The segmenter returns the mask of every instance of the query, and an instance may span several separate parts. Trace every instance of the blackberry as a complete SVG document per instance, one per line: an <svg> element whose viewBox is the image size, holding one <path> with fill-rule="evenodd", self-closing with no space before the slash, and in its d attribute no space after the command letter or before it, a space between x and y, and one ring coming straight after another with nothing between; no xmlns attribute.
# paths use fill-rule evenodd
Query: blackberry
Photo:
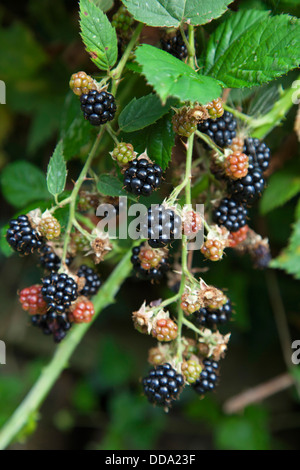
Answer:
<svg viewBox="0 0 300 470"><path fill-rule="evenodd" d="M87 323L91 322L95 312L93 303L83 297L82 297L75 303L74 307L69 315L70 322L71 321L75 323Z"/></svg>
<svg viewBox="0 0 300 470"><path fill-rule="evenodd" d="M221 226L225 226L229 232L236 232L242 227L246 225L247 221L247 209L244 204L238 202L232 198L223 198L218 207L214 210L213 217L213 221L217 224Z"/></svg>
<svg viewBox="0 0 300 470"><path fill-rule="evenodd" d="M197 311L193 313L194 318L196 323L201 326L210 328L217 325L223 325L227 323L230 319L232 314L232 307L229 299L225 304L218 309L214 310L206 308L202 308Z"/></svg>
<svg viewBox="0 0 300 470"><path fill-rule="evenodd" d="M35 315L31 317L31 322L33 326L40 328L45 335L53 335L54 343L59 343L66 335L68 331L71 327L71 324L66 314L58 315L54 313L47 313L43 315Z"/></svg>
<svg viewBox="0 0 300 470"><path fill-rule="evenodd" d="M156 164L148 163L150 162L143 158L141 159L136 159L130 162L128 169L126 169L124 176L124 185L126 190L136 195L150 196L153 191L159 187L161 181L162 171L160 166Z"/></svg>
<svg viewBox="0 0 300 470"><path fill-rule="evenodd" d="M184 377L187 382L187 383L192 384L196 382L196 381L199 377L202 370L202 368L198 361L190 359L190 360L183 362L181 368Z"/></svg>
<svg viewBox="0 0 300 470"><path fill-rule="evenodd" d="M82 72L75 73L72 75L69 84L71 89L76 95L81 96L82 94L86 94L92 89L96 89L96 85L93 79L88 75L85 72L81 71Z"/></svg>
<svg viewBox="0 0 300 470"><path fill-rule="evenodd" d="M198 130L203 133L207 135L214 141L216 145L222 148L229 147L236 136L237 121L235 119L232 113L225 111L222 117L214 120L212 119L208 119L203 121L198 124ZM209 148L200 138L199 140L205 148Z"/></svg>
<svg viewBox="0 0 300 470"><path fill-rule="evenodd" d="M46 313L47 309L47 305L41 293L42 285L34 285L27 288L22 289L19 295L19 299L22 305L23 310L27 311L31 315L41 314Z"/></svg>
<svg viewBox="0 0 300 470"><path fill-rule="evenodd" d="M59 222L56 218L51 215L48 216L42 219L39 225L39 229L42 235L49 240L59 237L59 236L61 232L61 227Z"/></svg>
<svg viewBox="0 0 300 470"><path fill-rule="evenodd" d="M234 199L239 202L250 204L254 202L262 193L264 189L265 185L265 181L263 177L262 172L258 165L252 162L254 161L249 161L248 170L247 175L244 177L235 181L231 180L228 183L228 188L229 194L233 195Z"/></svg>
<svg viewBox="0 0 300 470"><path fill-rule="evenodd" d="M6 233L6 239L9 244L15 251L25 255L32 253L38 250L42 247L43 243L43 239L36 230L32 227L27 215L20 215L16 219L12 219L9 223L9 227Z"/></svg>
<svg viewBox="0 0 300 470"><path fill-rule="evenodd" d="M270 157L270 150L268 146L263 142L256 138L245 138L243 152L249 156L249 163L257 164L262 172L266 171L269 165Z"/></svg>
<svg viewBox="0 0 300 470"><path fill-rule="evenodd" d="M71 306L71 302L75 301L78 296L78 286L73 278L64 273L60 274L53 272L42 280L43 283L42 292L43 297L47 303L48 307L48 312L53 313L62 314Z"/></svg>
<svg viewBox="0 0 300 470"><path fill-rule="evenodd" d="M224 248L224 244L222 241L215 239L216 240L211 239L207 239L209 240L206 240L201 249L201 253L208 259L212 261L218 261L222 259L223 255Z"/></svg>
<svg viewBox="0 0 300 470"><path fill-rule="evenodd" d="M80 99L81 103L81 108L84 114L84 118L88 120L93 126L98 126L112 120L114 117L116 110L116 106L115 99L113 95L105 91L98 92L97 90L92 90L85 94L81 95Z"/></svg>
<svg viewBox="0 0 300 470"><path fill-rule="evenodd" d="M160 40L162 49L177 58L181 60L182 60L186 58L188 54L187 46L185 44L180 31L177 31L176 35L172 38L168 39L163 38Z"/></svg>
<svg viewBox="0 0 300 470"><path fill-rule="evenodd" d="M218 372L219 367L218 362L211 360L203 360L203 369L198 380L193 383L192 386L196 392L201 395L213 390L217 386Z"/></svg>
<svg viewBox="0 0 300 470"><path fill-rule="evenodd" d="M169 269L169 265L166 257L161 257L158 264L155 266L149 268L151 269L146 269L142 266L142 262L139 255L142 247L144 246L144 242L141 245L133 248L132 251L131 261L134 269L139 277L146 280L160 280Z"/></svg>
<svg viewBox="0 0 300 470"><path fill-rule="evenodd" d="M50 246L45 244L41 249L39 255L39 260L42 267L46 270L50 272L54 271L54 273L58 271L61 265L61 261L60 257L56 254ZM69 266L72 260L72 258L68 256L67 255L66 261L66 265Z"/></svg>
<svg viewBox="0 0 300 470"><path fill-rule="evenodd" d="M91 297L97 293L101 285L101 281L97 273L91 268L86 265L81 265L78 270L77 275L78 277L82 277L85 279L85 283L84 287L80 290L79 294L87 297Z"/></svg>
<svg viewBox="0 0 300 470"><path fill-rule="evenodd" d="M181 227L181 218L172 210L161 205L154 205L148 209L147 218L146 222L142 225L141 230L142 238L147 238L150 246L154 248L161 248L171 243L172 240L179 238L182 230Z"/></svg>
<svg viewBox="0 0 300 470"><path fill-rule="evenodd" d="M161 406L168 406L173 401L177 399L181 391L184 384L184 380L182 375L177 373L175 369L174 370L168 362L150 370L149 375L143 379L143 384L144 392L147 397L149 402Z"/></svg>
<svg viewBox="0 0 300 470"><path fill-rule="evenodd" d="M156 338L157 338L158 341L164 342L168 342L173 340L177 338L178 332L178 328L174 321L169 318L170 319L161 319L157 320L155 325L152 330L152 336Z"/></svg>

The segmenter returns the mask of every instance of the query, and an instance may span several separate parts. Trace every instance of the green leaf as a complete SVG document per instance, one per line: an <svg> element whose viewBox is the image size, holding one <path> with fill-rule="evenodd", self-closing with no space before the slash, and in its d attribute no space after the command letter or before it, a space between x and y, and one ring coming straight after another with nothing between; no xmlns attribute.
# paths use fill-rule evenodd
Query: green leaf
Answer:
<svg viewBox="0 0 300 470"><path fill-rule="evenodd" d="M49 193L47 188L45 175L41 170L31 163L21 160L9 164L4 169L1 176L1 183L3 194L7 201L14 206L18 208L22 208L32 202L41 199L49 199Z"/></svg>
<svg viewBox="0 0 300 470"><path fill-rule="evenodd" d="M54 196L61 194L64 190L66 181L67 173L66 164L64 159L63 150L63 145L62 141L59 141L49 162L47 173L47 186L50 193Z"/></svg>
<svg viewBox="0 0 300 470"><path fill-rule="evenodd" d="M93 3L88 0L80 0L80 17L81 35L87 51L90 55L92 60L100 70L108 70L114 65L117 59L118 52L116 31L111 25L103 11Z"/></svg>
<svg viewBox="0 0 300 470"><path fill-rule="evenodd" d="M98 7L104 12L108 11L109 10L113 7L114 1L112 0L92 0L94 4Z"/></svg>
<svg viewBox="0 0 300 470"><path fill-rule="evenodd" d="M186 22L195 26L205 24L220 16L226 11L227 7L233 0L214 0L212 3L204 0L148 0L147 2L132 0L121 0L135 19L151 26L156 26L179 27L180 23Z"/></svg>
<svg viewBox="0 0 300 470"><path fill-rule="evenodd" d="M218 82L212 78L203 76L197 73L186 64L165 51L161 50L150 45L143 44L137 48L136 53L137 62L143 67L143 73L148 81L153 86L164 104L169 96L174 96L183 101L191 100L205 104L220 96L221 92L221 88Z"/></svg>
<svg viewBox="0 0 300 470"><path fill-rule="evenodd" d="M206 53L204 73L209 75L223 82L226 87L238 88L258 86L286 73L290 70L298 66L300 51L300 20L288 15L280 15L271 17L268 12L253 10L243 10L238 13L234 13L216 29L209 41Z"/></svg>
<svg viewBox="0 0 300 470"><path fill-rule="evenodd" d="M150 94L138 99L134 98L122 111L119 117L118 121L120 129L125 132L131 132L139 130L144 128L152 124L168 112L171 103L170 101L163 106L158 96L154 94Z"/></svg>
<svg viewBox="0 0 300 470"><path fill-rule="evenodd" d="M175 142L175 133L174 133L170 114L163 117L156 123L144 129L131 134L129 133L124 136L124 140L125 140L133 145L136 152L143 153L146 149L150 159L156 162L164 170L166 169L171 158L172 149Z"/></svg>
<svg viewBox="0 0 300 470"><path fill-rule="evenodd" d="M6 257L8 257L12 255L14 251L8 243L6 239L6 233L9 227L7 223L6 225L1 228L0 231L0 252Z"/></svg>
<svg viewBox="0 0 300 470"><path fill-rule="evenodd" d="M271 267L281 269L292 275L297 279L300 279L300 220L298 220L293 227L293 231L291 236L287 247L283 250L279 256L271 261L270 265Z"/></svg>
<svg viewBox="0 0 300 470"><path fill-rule="evenodd" d="M295 196L300 192L300 178L299 173L295 172L292 167L286 169L276 173L271 176L268 181L268 185L263 194L260 204L260 210L262 214L265 214L276 208L281 206Z"/></svg>
<svg viewBox="0 0 300 470"><path fill-rule="evenodd" d="M127 195L127 194L123 189L123 185L121 181L117 178L109 174L102 174L99 178L98 182L97 187L100 193L106 196L116 197L121 196Z"/></svg>

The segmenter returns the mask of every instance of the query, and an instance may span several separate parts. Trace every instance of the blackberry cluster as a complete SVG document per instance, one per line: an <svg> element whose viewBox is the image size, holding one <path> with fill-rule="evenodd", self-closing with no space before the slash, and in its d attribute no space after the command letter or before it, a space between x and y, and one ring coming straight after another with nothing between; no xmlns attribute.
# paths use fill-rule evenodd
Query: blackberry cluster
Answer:
<svg viewBox="0 0 300 470"><path fill-rule="evenodd" d="M49 313L64 314L73 301L75 301L78 296L78 286L74 279L64 273L60 274L53 272L42 280L43 283L42 292L43 297L47 303Z"/></svg>
<svg viewBox="0 0 300 470"><path fill-rule="evenodd" d="M232 305L229 299L223 306L216 310L212 310L207 308L202 308L192 314L194 315L195 322L201 326L210 328L219 325L223 325L227 323L230 319L232 314Z"/></svg>
<svg viewBox="0 0 300 470"><path fill-rule="evenodd" d="M181 60L185 59L188 55L188 51L181 34L178 30L176 34L173 38L169 39L165 39L163 38L160 40L162 49L177 58Z"/></svg>
<svg viewBox="0 0 300 470"><path fill-rule="evenodd" d="M144 243L141 244L141 245L133 248L132 251L131 261L134 269L140 278L147 280L157 280L155 281L161 280L170 267L168 263L167 258L162 258L158 266L154 267L149 270L147 270L141 267L141 261L139 257L140 250Z"/></svg>
<svg viewBox="0 0 300 470"><path fill-rule="evenodd" d="M243 152L248 155L249 159L249 163L256 164L262 172L266 171L269 165L270 157L270 148L263 142L256 138L245 138Z"/></svg>
<svg viewBox="0 0 300 470"><path fill-rule="evenodd" d="M60 257L56 254L50 246L45 244L41 249L39 253L39 260L42 267L46 270L50 272L57 272L59 269L61 265L61 261ZM66 258L66 265L69 266L72 260L72 258L68 256Z"/></svg>
<svg viewBox="0 0 300 470"><path fill-rule="evenodd" d="M16 251L23 255L27 255L36 251L40 249L43 245L43 239L38 233L31 225L27 215L21 215L14 219L10 220L8 229L6 235L6 239L10 246Z"/></svg>
<svg viewBox="0 0 300 470"><path fill-rule="evenodd" d="M228 147L232 144L232 140L236 137L237 122L232 113L225 111L222 117L214 120L212 119L208 119L203 121L198 124L198 130L203 133L207 135L214 141L216 145L222 148ZM209 148L200 138L199 140L205 148Z"/></svg>
<svg viewBox="0 0 300 470"><path fill-rule="evenodd" d="M31 317L31 321L33 325L41 329L44 335L53 335L54 343L59 343L66 335L68 331L71 327L71 323L69 322L67 314L58 315L54 312L49 312L43 315L35 315Z"/></svg>
<svg viewBox="0 0 300 470"><path fill-rule="evenodd" d="M143 379L143 384L144 392L147 397L149 402L161 406L168 406L173 401L177 399L181 391L184 384L184 379L182 375L177 373L175 369L173 369L169 363L166 363L150 370L149 375Z"/></svg>
<svg viewBox="0 0 300 470"><path fill-rule="evenodd" d="M218 375L218 371L219 367L218 362L211 360L203 360L203 365L204 367L200 375L199 379L195 381L192 385L194 389L198 394L202 395L210 391L214 390L217 384Z"/></svg>
<svg viewBox="0 0 300 470"><path fill-rule="evenodd" d="M81 108L84 114L84 118L88 120L93 126L98 126L112 120L114 117L116 110L116 106L115 99L113 95L105 91L98 92L97 90L90 90L89 93L81 95L80 100L81 104Z"/></svg>
<svg viewBox="0 0 300 470"><path fill-rule="evenodd" d="M238 231L241 227L245 226L247 222L247 209L245 205L237 201L233 198L223 198L220 203L218 207L214 210L213 217L214 222L219 225L226 227L229 232L234 232Z"/></svg>
<svg viewBox="0 0 300 470"><path fill-rule="evenodd" d="M181 226L181 218L172 210L160 205L155 205L155 206L148 208L147 219L141 227L141 234L142 238L147 238L149 245L153 248L161 248L166 246L171 243L172 240L179 238L182 229Z"/></svg>
<svg viewBox="0 0 300 470"><path fill-rule="evenodd" d="M161 181L162 171L160 166L156 164L148 163L150 162L143 158L141 159L136 159L130 162L128 168L125 172L124 177L124 185L126 190L136 195L150 196L153 191L159 187Z"/></svg>
<svg viewBox="0 0 300 470"><path fill-rule="evenodd" d="M230 180L228 183L228 191L231 196L234 197L235 201L242 203L251 204L261 195L264 189L265 185L265 181L263 177L262 171L258 165L251 160L249 160L248 169L247 175L240 179L236 180Z"/></svg>
<svg viewBox="0 0 300 470"><path fill-rule="evenodd" d="M86 265L81 265L78 270L77 275L78 277L82 277L85 279L85 283L84 287L80 290L79 294L88 297L94 296L98 291L101 285L101 281L97 273L91 268Z"/></svg>

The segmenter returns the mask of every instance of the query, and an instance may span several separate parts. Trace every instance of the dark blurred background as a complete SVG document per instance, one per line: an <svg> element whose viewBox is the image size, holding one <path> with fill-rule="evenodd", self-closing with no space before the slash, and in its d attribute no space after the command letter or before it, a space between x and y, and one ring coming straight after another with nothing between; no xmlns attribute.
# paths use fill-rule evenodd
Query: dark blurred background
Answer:
<svg viewBox="0 0 300 470"><path fill-rule="evenodd" d="M171 295L166 285L154 286L129 278L119 292L116 303L103 311L74 354L69 367L61 376L42 406L36 432L33 419L19 438L21 442L12 446L17 449L279 449L298 449L300 439L300 403L296 388L291 386L259 403L251 403L237 414L225 414L224 407L229 399L250 388L287 373L288 364L284 359L282 335L289 329L292 340L300 339L299 282L282 271L254 270L252 260L228 250L225 259L220 263L203 264L203 259L195 257L195 266L210 267L204 278L207 282L226 289L235 306L234 320L228 329L232 332L229 350L221 365L221 380L216 392L201 401L191 390L185 391L180 400L168 414L150 406L142 395L140 379L148 370L147 359L148 349L155 344L152 339L139 334L132 326L131 315L143 302ZM0 105L0 169L19 159L30 161L45 171L60 131L66 97L70 97L68 83L71 74L80 70L98 74L85 52L79 34L77 1L30 0L14 6L10 1L2 0L0 8L0 79L5 81L7 88L7 105ZM40 271L33 258L7 257L5 245L2 238L0 295L1 299L0 339L5 341L7 348L7 364L0 366L0 427L5 422L32 386L44 364L49 361L55 349L51 340L29 325L28 318L19 305L16 291L40 281ZM251 228L268 237L274 258L287 244L298 200L296 195L286 204L261 217L258 204L251 213ZM287 146L292 155L297 156L297 141L292 132L296 110L292 110L281 128L268 136L267 141L275 155L282 155ZM232 9L240 4L296 12L288 2L250 2L234 2ZM1 227L15 214L16 209L1 198ZM68 163L70 181L77 175L82 164L80 156ZM109 264L102 269L102 279L106 278L111 268ZM145 84L141 81L137 94L144 94ZM109 18L117 10L117 3L108 13ZM286 356L293 353L285 348Z"/></svg>

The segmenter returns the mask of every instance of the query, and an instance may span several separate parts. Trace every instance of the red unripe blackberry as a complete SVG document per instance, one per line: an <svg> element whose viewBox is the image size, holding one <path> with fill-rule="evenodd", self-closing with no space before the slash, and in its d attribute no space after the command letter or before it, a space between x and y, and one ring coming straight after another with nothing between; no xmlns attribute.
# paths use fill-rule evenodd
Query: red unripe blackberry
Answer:
<svg viewBox="0 0 300 470"><path fill-rule="evenodd" d="M192 237L195 235L202 229L203 225L201 215L193 210L190 210L183 212L182 218L183 234L187 236L188 237Z"/></svg>
<svg viewBox="0 0 300 470"><path fill-rule="evenodd" d="M242 178L246 176L248 172L248 160L249 160L247 155L238 151L232 154L227 156L224 163L225 173L230 179L234 179L234 180Z"/></svg>
<svg viewBox="0 0 300 470"><path fill-rule="evenodd" d="M262 172L266 171L269 165L270 157L270 150L268 146L263 142L256 138L249 137L244 140L244 147L243 151L249 156L249 162L258 165L258 166Z"/></svg>
<svg viewBox="0 0 300 470"><path fill-rule="evenodd" d="M133 144L122 142L117 145L116 146L111 153L112 159L117 160L120 164L125 165L136 158L136 153L132 145Z"/></svg>
<svg viewBox="0 0 300 470"><path fill-rule="evenodd" d="M97 126L104 124L109 121L113 120L116 110L116 105L114 96L112 94L105 91L98 92L97 90L92 90L87 94L83 94L80 98L81 104L81 108L84 114L84 118L88 120L92 125Z"/></svg>
<svg viewBox="0 0 300 470"><path fill-rule="evenodd" d="M220 118L223 116L224 112L223 106L223 102L221 98L217 98L219 99L216 99L206 105L205 106L211 119L215 119Z"/></svg>
<svg viewBox="0 0 300 470"><path fill-rule="evenodd" d="M145 223L140 226L141 238L147 238L150 246L154 248L161 248L166 246L172 242L172 240L180 238L182 230L181 223L181 218L171 209L167 208L162 205L153 205L148 210L146 217Z"/></svg>
<svg viewBox="0 0 300 470"><path fill-rule="evenodd" d="M168 259L164 256L162 256L161 250L150 249L143 253L145 244L143 243L137 247L133 247L132 252L131 260L134 269L139 277L146 280L159 280L162 278L169 268ZM154 256L149 261L149 251L151 250ZM142 252L142 260L141 257L141 250ZM157 255L155 255L157 250Z"/></svg>
<svg viewBox="0 0 300 470"><path fill-rule="evenodd" d="M241 228L236 232L230 232L228 239L228 243L230 247L234 247L241 243L247 238L247 234L249 229L248 225L245 225L245 226Z"/></svg>
<svg viewBox="0 0 300 470"><path fill-rule="evenodd" d="M91 301L87 300L81 300L79 298L74 307L69 315L70 321L74 322L75 323L87 323L91 322L95 312L93 303Z"/></svg>
<svg viewBox="0 0 300 470"><path fill-rule="evenodd" d="M130 162L129 165L124 174L124 185L126 190L136 195L150 196L154 190L158 188L161 182L162 170L160 166L156 164L149 163L149 160L143 159L136 159Z"/></svg>
<svg viewBox="0 0 300 470"><path fill-rule="evenodd" d="M27 288L22 289L19 295L19 299L22 305L22 308L26 311L31 315L44 314L47 310L47 304L44 299L41 292L42 285L34 285Z"/></svg>
<svg viewBox="0 0 300 470"><path fill-rule="evenodd" d="M210 391L214 390L217 384L218 378L218 371L219 367L218 362L211 360L203 360L203 369L198 380L192 385L194 389L198 394L202 395Z"/></svg>
<svg viewBox="0 0 300 470"><path fill-rule="evenodd" d="M85 279L85 283L84 287L80 290L79 294L86 297L90 297L95 295L98 291L101 285L101 281L100 278L96 272L91 268L86 265L81 265L78 270L77 275L79 278L82 277Z"/></svg>
<svg viewBox="0 0 300 470"><path fill-rule="evenodd" d="M39 229L42 235L49 240L59 237L59 236L61 232L61 227L59 221L54 217L50 215L47 217L43 217L39 225Z"/></svg>
<svg viewBox="0 0 300 470"><path fill-rule="evenodd" d="M226 324L230 320L232 313L232 306L230 300L229 300L218 309L201 308L192 314L197 324L203 327L214 328L212 327L220 326Z"/></svg>
<svg viewBox="0 0 300 470"><path fill-rule="evenodd" d="M72 74L69 84L71 89L76 96L81 96L82 94L86 94L91 90L96 89L96 85L93 79L88 75L84 72L80 72Z"/></svg>
<svg viewBox="0 0 300 470"><path fill-rule="evenodd" d="M224 243L218 240L209 239L205 241L205 242L201 249L201 253L208 259L212 261L217 261L223 258Z"/></svg>
<svg viewBox="0 0 300 470"><path fill-rule="evenodd" d="M152 336L156 338L157 338L158 341L167 342L171 341L175 339L176 339L178 332L178 328L174 321L170 319L159 319L155 324L152 331Z"/></svg>
<svg viewBox="0 0 300 470"><path fill-rule="evenodd" d="M165 363L150 370L149 375L143 379L143 384L144 392L147 397L149 402L161 406L169 406L172 402L178 398L182 389L184 384L184 380L182 375L176 372L169 363Z"/></svg>
<svg viewBox="0 0 300 470"><path fill-rule="evenodd" d="M213 221L217 224L221 226L225 226L229 232L234 232L238 231L241 227L245 226L247 221L247 209L244 204L238 202L233 198L223 198L220 203L218 207L214 210L213 215Z"/></svg>
<svg viewBox="0 0 300 470"><path fill-rule="evenodd" d="M75 301L78 296L78 286L73 278L64 273L60 274L53 272L51 274L43 279L42 295L48 306L48 312L54 312L58 314L63 314L71 306L71 302Z"/></svg>
<svg viewBox="0 0 300 470"><path fill-rule="evenodd" d="M27 215L20 215L16 219L12 219L9 223L9 227L6 233L6 239L9 244L13 249L21 254L26 255L38 250L42 247L43 243L43 239L38 233L31 225Z"/></svg>
<svg viewBox="0 0 300 470"><path fill-rule="evenodd" d="M177 31L176 35L173 38L167 39L162 38L160 41L161 43L162 49L179 59L182 60L186 58L188 54L187 48L183 39L180 31Z"/></svg>
<svg viewBox="0 0 300 470"><path fill-rule="evenodd" d="M215 120L211 119L204 120L198 124L198 130L203 133L207 135L214 141L216 145L222 148L228 147L232 144L232 140L236 137L237 122L232 114L227 111L225 111L222 117ZM199 140L205 148L209 148L200 138Z"/></svg>

